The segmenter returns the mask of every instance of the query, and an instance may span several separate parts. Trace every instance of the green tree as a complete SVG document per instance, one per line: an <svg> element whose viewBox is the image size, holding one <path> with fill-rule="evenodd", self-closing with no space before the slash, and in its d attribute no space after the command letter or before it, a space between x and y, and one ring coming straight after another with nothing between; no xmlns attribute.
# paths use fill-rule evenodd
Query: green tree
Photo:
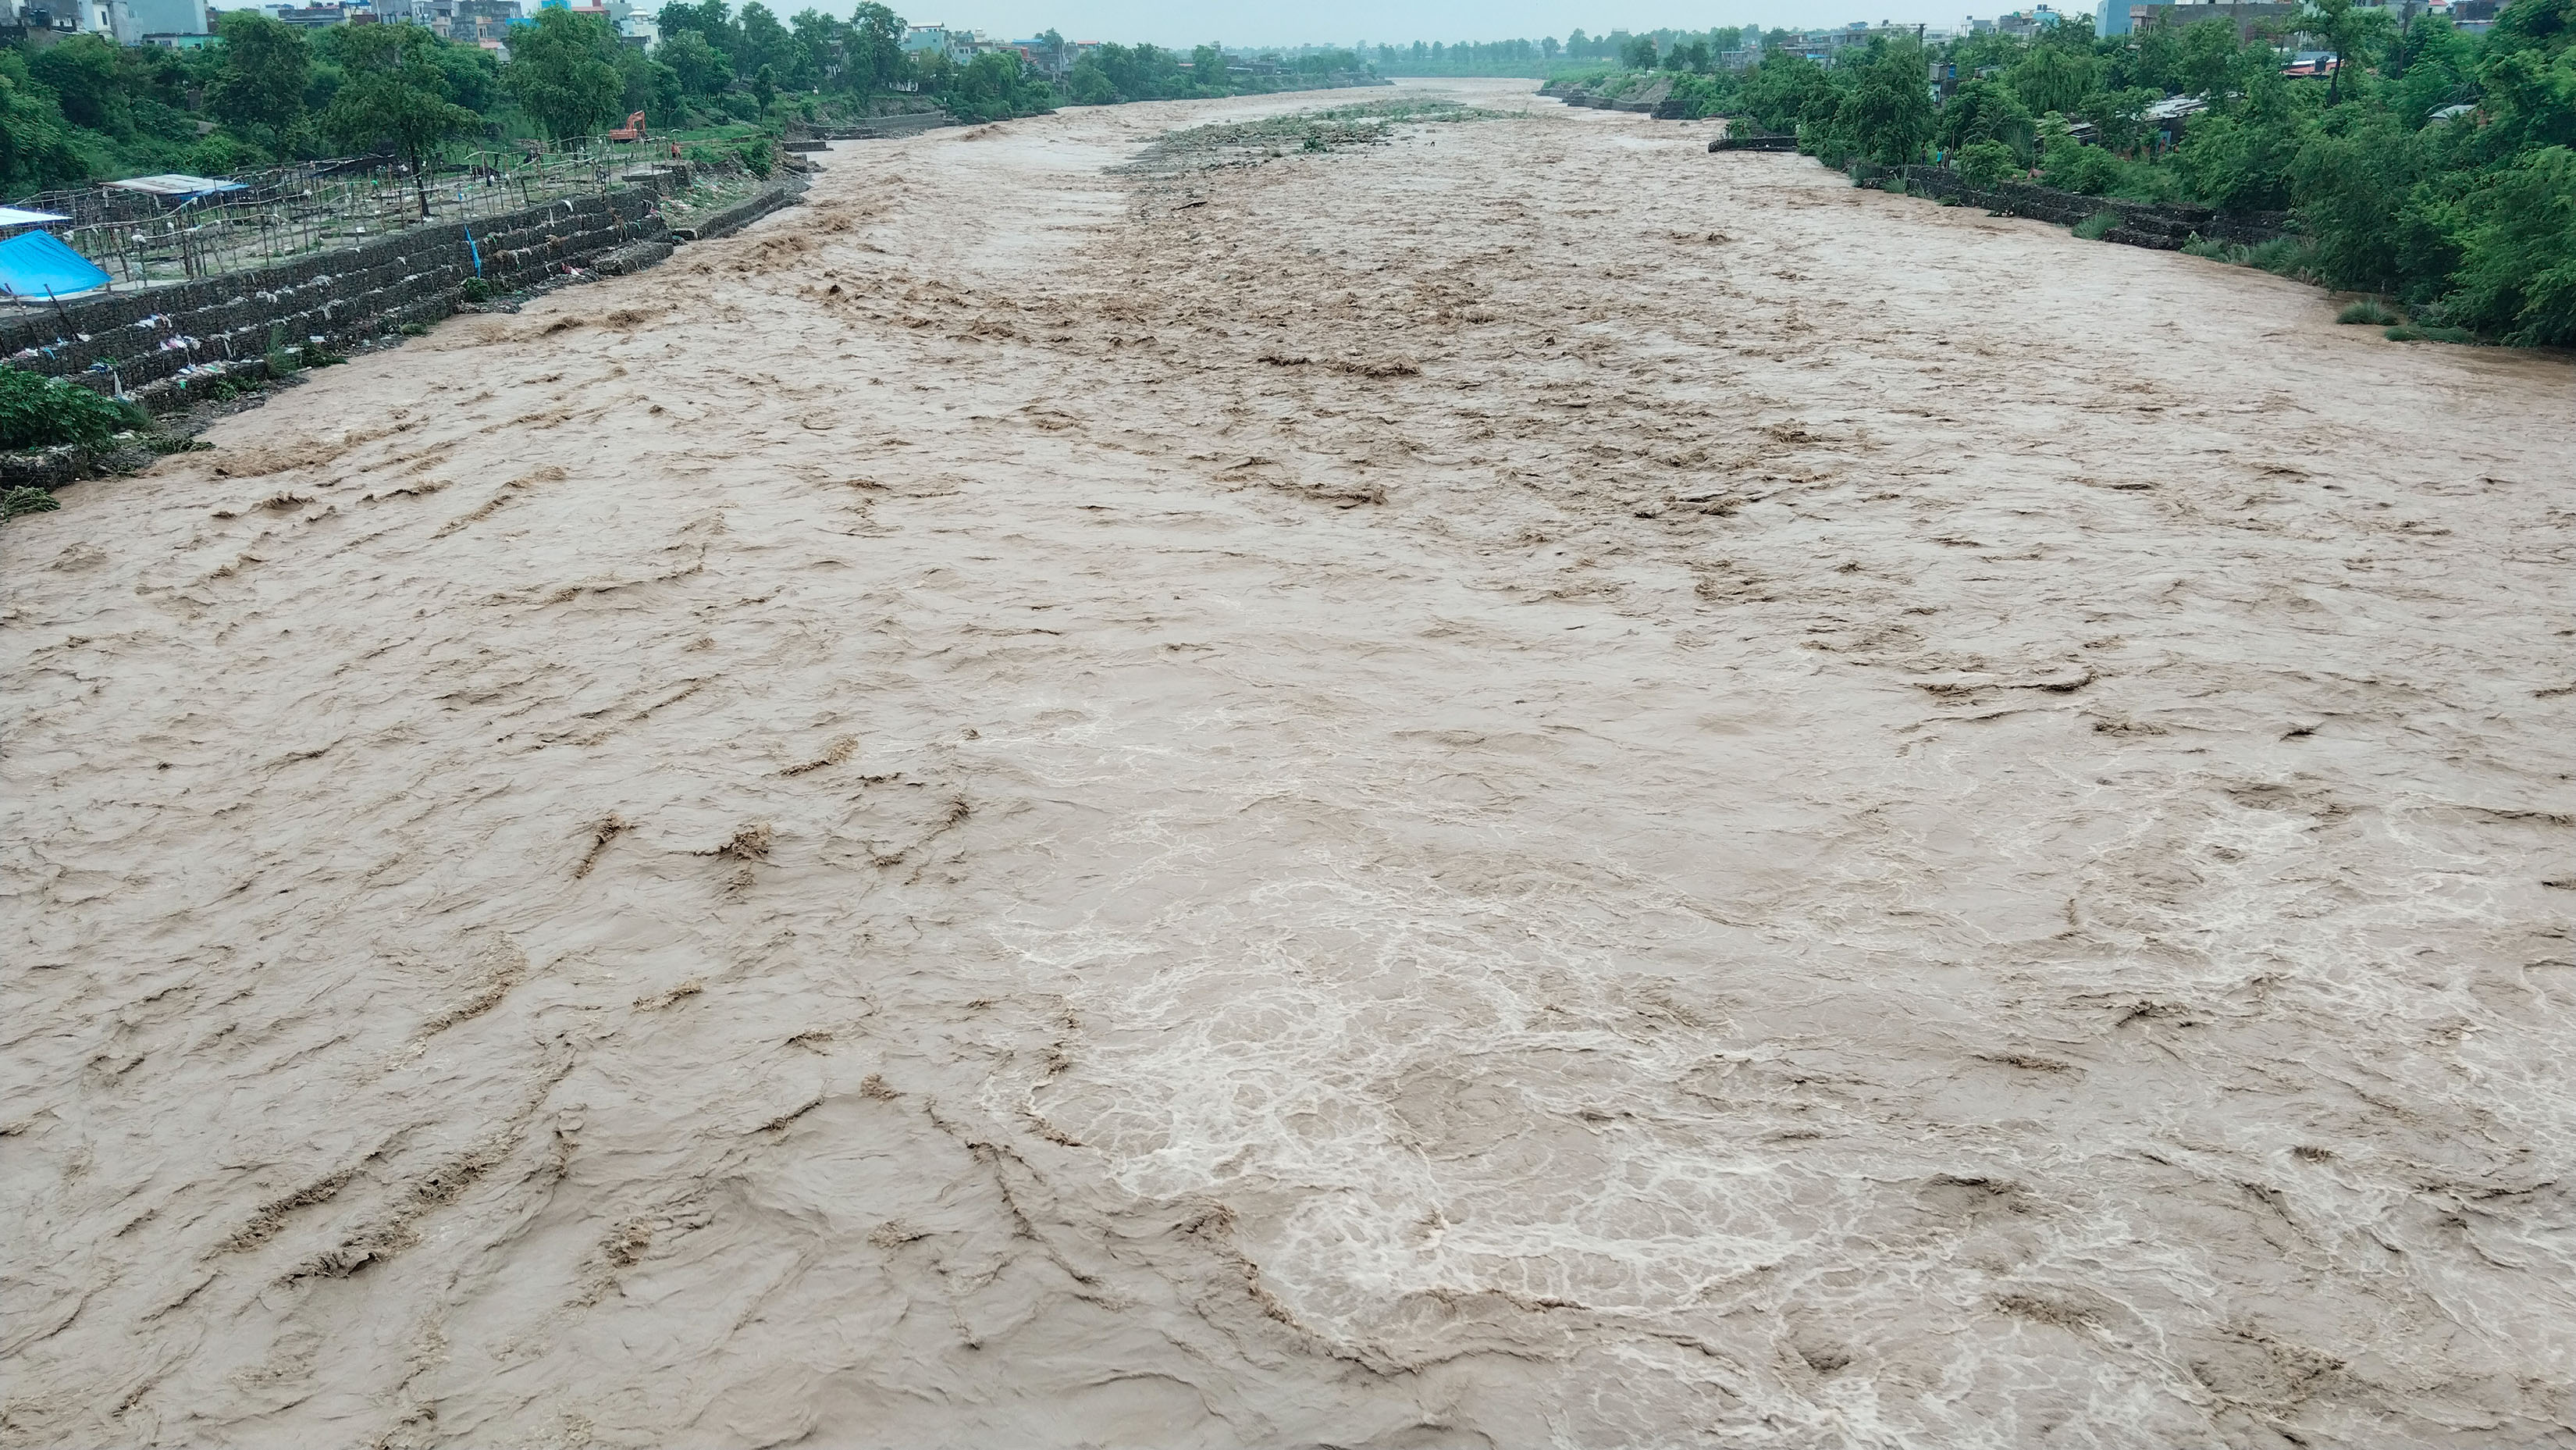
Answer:
<svg viewBox="0 0 2576 1450"><path fill-rule="evenodd" d="M2447 312L2457 322L2496 333L2512 343L2539 346L2576 346L2576 149L2552 145L2521 156L2472 194L2463 209L2469 222L2462 238L2456 294Z"/></svg>
<svg viewBox="0 0 2576 1450"><path fill-rule="evenodd" d="M2239 111L2207 114L2193 118L2172 160L2187 190L2204 202L2224 210L2270 210L2286 208L2292 200L2288 173L2304 137L2295 112L2284 106L2265 108L2251 102Z"/></svg>
<svg viewBox="0 0 2576 1450"><path fill-rule="evenodd" d="M1045 110L1054 91L1032 72L1015 52L986 52L953 71L940 91L943 106L955 115L972 120L995 120Z"/></svg>
<svg viewBox="0 0 2576 1450"><path fill-rule="evenodd" d="M729 65L739 70L740 32L731 19L727 0L698 0L697 4L682 0L672 0L662 6L656 15L657 30L665 43L681 33L696 33L727 58Z"/></svg>
<svg viewBox="0 0 2576 1450"><path fill-rule="evenodd" d="M216 22L222 46L221 69L209 96L209 107L218 118L283 152L291 132L306 114L305 91L312 72L312 54L302 32L255 10L224 11Z"/></svg>
<svg viewBox="0 0 2576 1450"><path fill-rule="evenodd" d="M447 43L434 46L428 52L429 58L442 73L444 94L448 100L477 112L488 112L499 102L501 92L498 63L493 54L474 45Z"/></svg>
<svg viewBox="0 0 2576 1450"><path fill-rule="evenodd" d="M724 90L734 78L729 59L697 31L683 31L663 40L657 53L661 63L675 73L684 92L691 97L712 96Z"/></svg>
<svg viewBox="0 0 2576 1450"><path fill-rule="evenodd" d="M2388 113L2382 112L2336 128L2321 129L2302 145L2289 170L2301 220L2314 245L2318 270L2334 285L2377 291L2404 290L2405 259L2401 228L2391 224L2407 211L2425 172L2426 150L2419 137Z"/></svg>
<svg viewBox="0 0 2576 1450"><path fill-rule="evenodd" d="M783 78L791 89L816 91L837 87L845 70L848 47L848 25L810 8L797 12L790 23L796 67Z"/></svg>
<svg viewBox="0 0 2576 1450"><path fill-rule="evenodd" d="M626 85L611 59L617 41L600 20L561 9L541 10L535 23L513 31L512 56L503 78L521 108L557 141L596 134L617 120Z"/></svg>
<svg viewBox="0 0 2576 1450"><path fill-rule="evenodd" d="M2216 106L2243 89L2249 61L2245 46L2240 45L2235 26L2228 20L2214 19L2192 23L2183 30L2177 50L2178 88L2185 94L2205 97ZM2261 47L2258 63L2269 68L2273 60L2268 47Z"/></svg>
<svg viewBox="0 0 2576 1450"><path fill-rule="evenodd" d="M346 77L320 121L325 132L355 152L389 141L411 172L422 219L430 218L425 177L444 142L479 126L477 113L445 99L446 74L430 54L441 43L425 29L408 24L349 27L336 46Z"/></svg>
<svg viewBox="0 0 2576 1450"><path fill-rule="evenodd" d="M2094 126L2100 146L2110 151L2124 154L2135 150L2146 138L2148 129L2143 118L2147 108L2162 98L2156 90L2138 87L2115 90L2097 90L2082 103L2077 114Z"/></svg>
<svg viewBox="0 0 2576 1450"><path fill-rule="evenodd" d="M1767 49L1751 75L1746 80L1740 93L1743 112L1762 128L1773 133L1790 133L1805 119L1828 119L1839 102L1825 68L1776 47Z"/></svg>
<svg viewBox="0 0 2576 1450"><path fill-rule="evenodd" d="M793 76L801 69L810 71L796 38L760 0L751 0L741 10L737 26L740 36L734 58L736 74L754 75L764 66L771 69L774 84L779 80Z"/></svg>
<svg viewBox="0 0 2576 1450"><path fill-rule="evenodd" d="M1989 188L2021 171L2021 163L2012 147L1999 140L1974 141L1960 150L1956 158L1956 171L1973 186Z"/></svg>
<svg viewBox="0 0 2576 1450"><path fill-rule="evenodd" d="M906 29L902 17L874 0L864 0L854 11L849 25L850 33L847 62L855 88L866 94L888 90L904 71L904 57L899 45Z"/></svg>
<svg viewBox="0 0 2576 1450"><path fill-rule="evenodd" d="M30 83L23 60L15 51L0 51L0 186L11 198L88 179L88 166L67 135L65 119L50 97Z"/></svg>
<svg viewBox="0 0 2576 1450"><path fill-rule="evenodd" d="M2005 81L2032 114L2075 112L2095 89L2097 64L2093 57L2063 45L2034 45L2005 73Z"/></svg>
<svg viewBox="0 0 2576 1450"><path fill-rule="evenodd" d="M1113 80L1096 57L1086 56L1076 61L1067 75L1067 88L1073 102L1080 105L1111 105L1122 99Z"/></svg>
<svg viewBox="0 0 2576 1450"><path fill-rule="evenodd" d="M2035 135L2035 119L2010 88L1993 81L1974 79L1962 83L1940 112L1934 141L1945 150L1958 151L1983 142L2002 142L2014 155L2028 154Z"/></svg>
<svg viewBox="0 0 2576 1450"><path fill-rule="evenodd" d="M129 135L133 128L132 110L121 69L119 47L105 36L77 33L27 57L26 68L34 81L53 90L63 116L74 125L119 136Z"/></svg>
<svg viewBox="0 0 2576 1450"><path fill-rule="evenodd" d="M1915 161L1934 133L1935 117L1924 80L1927 70L1924 49L1910 39L1898 43L1874 42L1861 68L1858 82L1844 97L1836 119L1857 152L1883 165L1903 165Z"/></svg>
<svg viewBox="0 0 2576 1450"><path fill-rule="evenodd" d="M2128 66L2133 80L2171 93L2188 89L2182 77L2182 28L2169 24L2151 24L2134 33L2128 53Z"/></svg>
<svg viewBox="0 0 2576 1450"><path fill-rule="evenodd" d="M2336 53L2337 64L2329 85L2328 106L2336 103L2342 78L2342 37L2348 31L2354 11L2353 0L2306 0L2297 22L2300 29L2325 41L2327 48Z"/></svg>
<svg viewBox="0 0 2576 1450"><path fill-rule="evenodd" d="M2479 148L2485 156L2494 157L2554 146L2576 146L2576 0L2518 0L2501 11L2487 37L2478 73L2488 119Z"/></svg>
<svg viewBox="0 0 2576 1450"><path fill-rule="evenodd" d="M643 112L649 125L670 126L685 123L684 93L675 72L634 47L621 45L610 53L610 61L619 74L621 88L617 109L621 115Z"/></svg>
<svg viewBox="0 0 2576 1450"><path fill-rule="evenodd" d="M2444 17L2421 18L2403 35L2391 61L2395 76L2389 101L2401 123L2411 129L2422 126L2433 111L2472 101L2480 94L2476 75L2480 48L2474 38L2457 32Z"/></svg>

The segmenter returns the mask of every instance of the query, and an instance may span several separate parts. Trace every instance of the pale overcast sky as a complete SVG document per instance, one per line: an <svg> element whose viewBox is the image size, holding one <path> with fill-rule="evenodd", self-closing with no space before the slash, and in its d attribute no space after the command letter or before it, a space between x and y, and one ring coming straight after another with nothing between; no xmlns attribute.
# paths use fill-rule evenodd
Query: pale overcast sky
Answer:
<svg viewBox="0 0 2576 1450"><path fill-rule="evenodd" d="M1755 0L1739 6L1672 0L1604 0L1598 7L1575 0L1504 0L1500 3L1470 3L1466 0L1319 0L1298 4L1194 4L1181 0L892 0L895 9L913 23L938 23L1021 39L1053 27L1069 38L1178 45L1214 39L1228 45L1483 40L1564 35L1576 27L1598 35L1614 29L1693 28L1746 24L1799 28L1879 20L1954 26L1969 11L1960 0ZM2023 7L2027 0L1991 0L1975 14L1989 15Z"/></svg>

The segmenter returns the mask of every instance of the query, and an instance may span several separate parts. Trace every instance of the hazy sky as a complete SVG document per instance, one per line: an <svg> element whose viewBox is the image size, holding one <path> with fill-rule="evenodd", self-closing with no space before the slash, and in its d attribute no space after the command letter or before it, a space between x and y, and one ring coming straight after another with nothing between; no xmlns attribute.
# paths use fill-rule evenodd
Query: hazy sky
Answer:
<svg viewBox="0 0 2576 1450"><path fill-rule="evenodd" d="M1298 4L1211 4L1172 0L894 0L894 8L913 23L939 23L1021 38L1053 26L1068 38L1184 44L1213 39L1229 45L1480 40L1564 35L1576 27L1597 35L1613 29L1692 28L1747 24L1811 27L1860 20L1953 25L1971 9L1961 0L1754 0L1741 4L1679 0L1506 0L1471 3L1467 0L1319 0ZM2025 7L2026 0L1990 0L1972 13L1988 15Z"/></svg>

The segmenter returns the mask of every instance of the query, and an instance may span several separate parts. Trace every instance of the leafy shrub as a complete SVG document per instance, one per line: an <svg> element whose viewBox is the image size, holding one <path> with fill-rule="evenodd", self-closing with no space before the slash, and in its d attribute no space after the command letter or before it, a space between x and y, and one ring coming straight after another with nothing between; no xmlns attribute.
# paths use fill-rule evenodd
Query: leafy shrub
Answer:
<svg viewBox="0 0 2576 1450"><path fill-rule="evenodd" d="M772 143L767 137L755 137L744 142L739 148L737 154L744 168L757 178L767 179L773 170Z"/></svg>
<svg viewBox="0 0 2576 1450"><path fill-rule="evenodd" d="M2300 137L2299 127L2262 116L2213 113L2193 118L2171 160L2186 188L2201 201L2225 211L2281 209L2292 201L2288 172L2294 160Z"/></svg>
<svg viewBox="0 0 2576 1450"><path fill-rule="evenodd" d="M270 327L266 343L265 358L268 374L272 379L284 377L300 369L302 365L298 352L284 344L283 324L273 323Z"/></svg>
<svg viewBox="0 0 2576 1450"><path fill-rule="evenodd" d="M2123 169L2117 158L2098 147L2070 142L2051 148L2043 175L2049 185L2087 195L2103 195L2123 180Z"/></svg>
<svg viewBox="0 0 2576 1450"><path fill-rule="evenodd" d="M0 523L27 514L51 511L59 509L59 501L45 489L29 486L9 488L4 495L0 495Z"/></svg>
<svg viewBox="0 0 2576 1450"><path fill-rule="evenodd" d="M459 297L467 303L479 304L487 302L492 292L487 282L479 277L466 279L459 287Z"/></svg>
<svg viewBox="0 0 2576 1450"><path fill-rule="evenodd" d="M2011 89L1983 78L1964 81L1954 96L1940 110L1934 143L1958 154L1987 142L2006 144L2007 149L2032 147L2036 137L2036 122Z"/></svg>
<svg viewBox="0 0 2576 1450"><path fill-rule="evenodd" d="M2336 318L2337 323L2385 326L2397 324L2400 320L2376 299L2362 299L2354 302L2341 309Z"/></svg>
<svg viewBox="0 0 2576 1450"><path fill-rule="evenodd" d="M2576 345L2576 149L2552 145L2526 155L2469 196L2466 212L2471 221L2463 231L2452 313L2520 345ZM2576 86L2576 48L2571 48L2559 69ZM2576 132L2576 111L2570 111L2569 129Z"/></svg>
<svg viewBox="0 0 2576 1450"><path fill-rule="evenodd" d="M13 368L0 368L0 448L14 449L69 444L100 445L119 432L150 424L140 410L63 379L48 378Z"/></svg>
<svg viewBox="0 0 2576 1450"><path fill-rule="evenodd" d="M2096 241L2101 240L2120 224L2121 218L2117 213L2106 210L2095 213L2076 223L2072 228L2073 235L2081 240Z"/></svg>
<svg viewBox="0 0 2576 1450"><path fill-rule="evenodd" d="M1972 143L1956 153L1955 169L1971 185L1981 189L1990 188L2021 170L2019 158L2009 145L2000 141L1989 140Z"/></svg>

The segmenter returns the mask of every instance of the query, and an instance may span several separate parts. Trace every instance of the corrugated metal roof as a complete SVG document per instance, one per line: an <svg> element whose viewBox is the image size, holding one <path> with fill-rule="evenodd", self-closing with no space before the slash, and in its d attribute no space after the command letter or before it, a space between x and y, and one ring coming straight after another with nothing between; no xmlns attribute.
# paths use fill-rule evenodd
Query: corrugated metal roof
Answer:
<svg viewBox="0 0 2576 1450"><path fill-rule="evenodd" d="M134 178L104 183L110 187L169 197L184 197L244 188L242 183L174 173Z"/></svg>

